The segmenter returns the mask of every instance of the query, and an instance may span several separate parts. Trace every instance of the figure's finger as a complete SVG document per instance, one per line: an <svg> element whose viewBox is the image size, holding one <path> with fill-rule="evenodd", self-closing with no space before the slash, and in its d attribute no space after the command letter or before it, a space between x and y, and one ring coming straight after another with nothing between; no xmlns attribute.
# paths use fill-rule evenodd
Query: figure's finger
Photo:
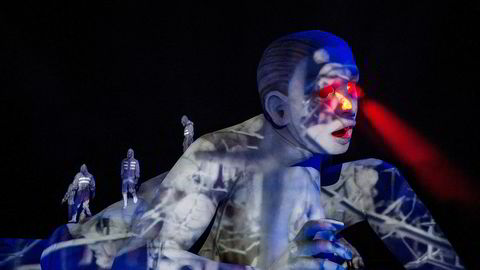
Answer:
<svg viewBox="0 0 480 270"><path fill-rule="evenodd" d="M334 253L333 245L331 241L325 240L316 240L310 241L306 240L306 241L297 242L296 245L297 243L296 249L293 250L295 256L312 256L316 255L320 253Z"/></svg>
<svg viewBox="0 0 480 270"><path fill-rule="evenodd" d="M298 236L300 238L296 240L302 240L311 239L320 231L331 231L335 232L337 229L330 223L320 220L313 220L306 222L303 226Z"/></svg>
<svg viewBox="0 0 480 270"><path fill-rule="evenodd" d="M340 221L332 219L325 218L320 220L321 222L325 222L330 224L336 228L336 230L342 230L344 227L344 223Z"/></svg>
<svg viewBox="0 0 480 270"><path fill-rule="evenodd" d="M321 239L331 241L335 240L335 231L328 230L326 231L318 231L313 238L313 240L319 240Z"/></svg>
<svg viewBox="0 0 480 270"><path fill-rule="evenodd" d="M327 240L319 239L321 240L304 241L296 243L296 249L293 250L296 256L313 256L318 254L323 253L335 254L347 260L352 259L353 255L351 251L343 245L337 242L332 242Z"/></svg>
<svg viewBox="0 0 480 270"><path fill-rule="evenodd" d="M353 257L353 253L348 247L341 243L337 241L333 241L333 244L335 252L337 255L347 260L351 260Z"/></svg>
<svg viewBox="0 0 480 270"><path fill-rule="evenodd" d="M345 270L345 268L344 267L340 265L335 263L328 260L322 259L317 259L321 265L322 266L318 269L331 270Z"/></svg>

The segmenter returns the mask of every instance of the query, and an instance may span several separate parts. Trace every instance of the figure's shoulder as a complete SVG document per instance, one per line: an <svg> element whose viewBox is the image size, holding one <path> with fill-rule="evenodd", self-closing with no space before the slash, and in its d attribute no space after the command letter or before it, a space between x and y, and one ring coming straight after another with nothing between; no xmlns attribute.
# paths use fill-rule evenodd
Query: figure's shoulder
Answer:
<svg viewBox="0 0 480 270"><path fill-rule="evenodd" d="M203 150L222 150L230 152L236 149L244 149L249 146L258 145L259 141L263 139L263 130L265 122L263 115L258 115L236 125L219 130L203 135L197 139L189 149L195 150L199 148Z"/></svg>
<svg viewBox="0 0 480 270"><path fill-rule="evenodd" d="M387 162L383 160L375 158L369 158L365 159L357 160L354 161L346 162L342 164L342 168L346 169L351 168L355 168L359 169L364 168L369 169L373 169L377 171L382 171L388 169L396 169L396 167L390 163Z"/></svg>
<svg viewBox="0 0 480 270"><path fill-rule="evenodd" d="M356 160L333 165L322 168L321 175L322 173L322 186L326 186L334 184L338 185L339 184L349 179L368 179L376 183L380 178L381 174L390 173L399 174L398 169L392 164L380 159L372 158L368 158L366 159Z"/></svg>
<svg viewBox="0 0 480 270"><path fill-rule="evenodd" d="M243 122L223 129L217 131L215 131L219 133L226 132L239 132L256 133L260 131L263 127L265 123L266 119L264 118L263 114L259 114Z"/></svg>

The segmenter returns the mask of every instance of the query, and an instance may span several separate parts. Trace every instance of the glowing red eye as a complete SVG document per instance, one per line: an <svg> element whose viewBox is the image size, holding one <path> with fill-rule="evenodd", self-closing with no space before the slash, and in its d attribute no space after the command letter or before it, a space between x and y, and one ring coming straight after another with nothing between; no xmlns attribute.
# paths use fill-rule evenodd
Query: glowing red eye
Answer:
<svg viewBox="0 0 480 270"><path fill-rule="evenodd" d="M356 84L352 82L348 82L347 87L348 93L353 96L355 97L357 96L356 85Z"/></svg>
<svg viewBox="0 0 480 270"><path fill-rule="evenodd" d="M333 86L329 85L331 86L328 86L324 88L317 92L317 95L321 97L322 98L327 98L329 94L333 93L334 91L334 90Z"/></svg>
<svg viewBox="0 0 480 270"><path fill-rule="evenodd" d="M356 86L356 92L357 98L361 98L365 96L365 94L362 88L358 86Z"/></svg>
<svg viewBox="0 0 480 270"><path fill-rule="evenodd" d="M356 98L360 98L364 96L363 90L357 85L353 82L348 82L347 87L348 92L352 97Z"/></svg>

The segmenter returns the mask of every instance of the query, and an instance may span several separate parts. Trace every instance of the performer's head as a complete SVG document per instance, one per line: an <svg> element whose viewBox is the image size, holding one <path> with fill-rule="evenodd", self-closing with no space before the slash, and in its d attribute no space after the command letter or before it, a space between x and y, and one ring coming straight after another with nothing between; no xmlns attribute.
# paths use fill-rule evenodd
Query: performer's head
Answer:
<svg viewBox="0 0 480 270"><path fill-rule="evenodd" d="M88 170L86 164L82 164L80 168L80 172L85 175L88 174Z"/></svg>
<svg viewBox="0 0 480 270"><path fill-rule="evenodd" d="M127 158L133 158L134 156L134 150L130 148L129 148L127 152Z"/></svg>
<svg viewBox="0 0 480 270"><path fill-rule="evenodd" d="M306 31L288 35L277 40L270 44L264 52L257 69L257 83L265 116L276 129L282 129L293 137L297 144L315 153L332 154L338 154L343 153L348 149L357 111L357 96L355 92L355 84L359 78L358 70L351 50L345 41L332 34L319 31Z"/></svg>
<svg viewBox="0 0 480 270"><path fill-rule="evenodd" d="M181 119L181 122L183 126L186 126L188 124L189 120L187 116L185 115L183 115Z"/></svg>

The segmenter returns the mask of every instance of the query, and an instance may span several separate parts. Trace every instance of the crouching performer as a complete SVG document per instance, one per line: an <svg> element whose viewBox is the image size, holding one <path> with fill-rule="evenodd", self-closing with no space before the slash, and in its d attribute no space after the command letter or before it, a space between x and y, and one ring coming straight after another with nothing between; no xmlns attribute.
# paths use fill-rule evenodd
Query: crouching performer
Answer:
<svg viewBox="0 0 480 270"><path fill-rule="evenodd" d="M330 156L344 154L349 147L356 121L360 95L355 89L360 75L352 53L347 43L335 35L319 31L307 31L288 35L273 42L264 52L257 69L257 83L263 113L236 125L203 135L190 145L169 172L147 181L139 189L140 202L129 211L118 211L123 206L121 202L112 205L81 226L69 226L68 232L55 238L56 244L49 246L42 254L42 269L60 269L57 265L70 263L69 269L85 269L84 259L79 259L77 254L87 254L91 265L101 269L144 269L153 270L176 269L213 270L271 270L322 269L327 270L350 269L397 269L393 262L401 268L426 270L437 269L464 269L459 258L428 210L395 167L379 159L358 160L333 165L329 160ZM365 232L371 232L372 240L381 240L394 258L381 267L367 259L368 255L354 236L368 237ZM348 236L349 227L361 226L362 222L368 230ZM74 238L64 242L65 235Z"/></svg>

